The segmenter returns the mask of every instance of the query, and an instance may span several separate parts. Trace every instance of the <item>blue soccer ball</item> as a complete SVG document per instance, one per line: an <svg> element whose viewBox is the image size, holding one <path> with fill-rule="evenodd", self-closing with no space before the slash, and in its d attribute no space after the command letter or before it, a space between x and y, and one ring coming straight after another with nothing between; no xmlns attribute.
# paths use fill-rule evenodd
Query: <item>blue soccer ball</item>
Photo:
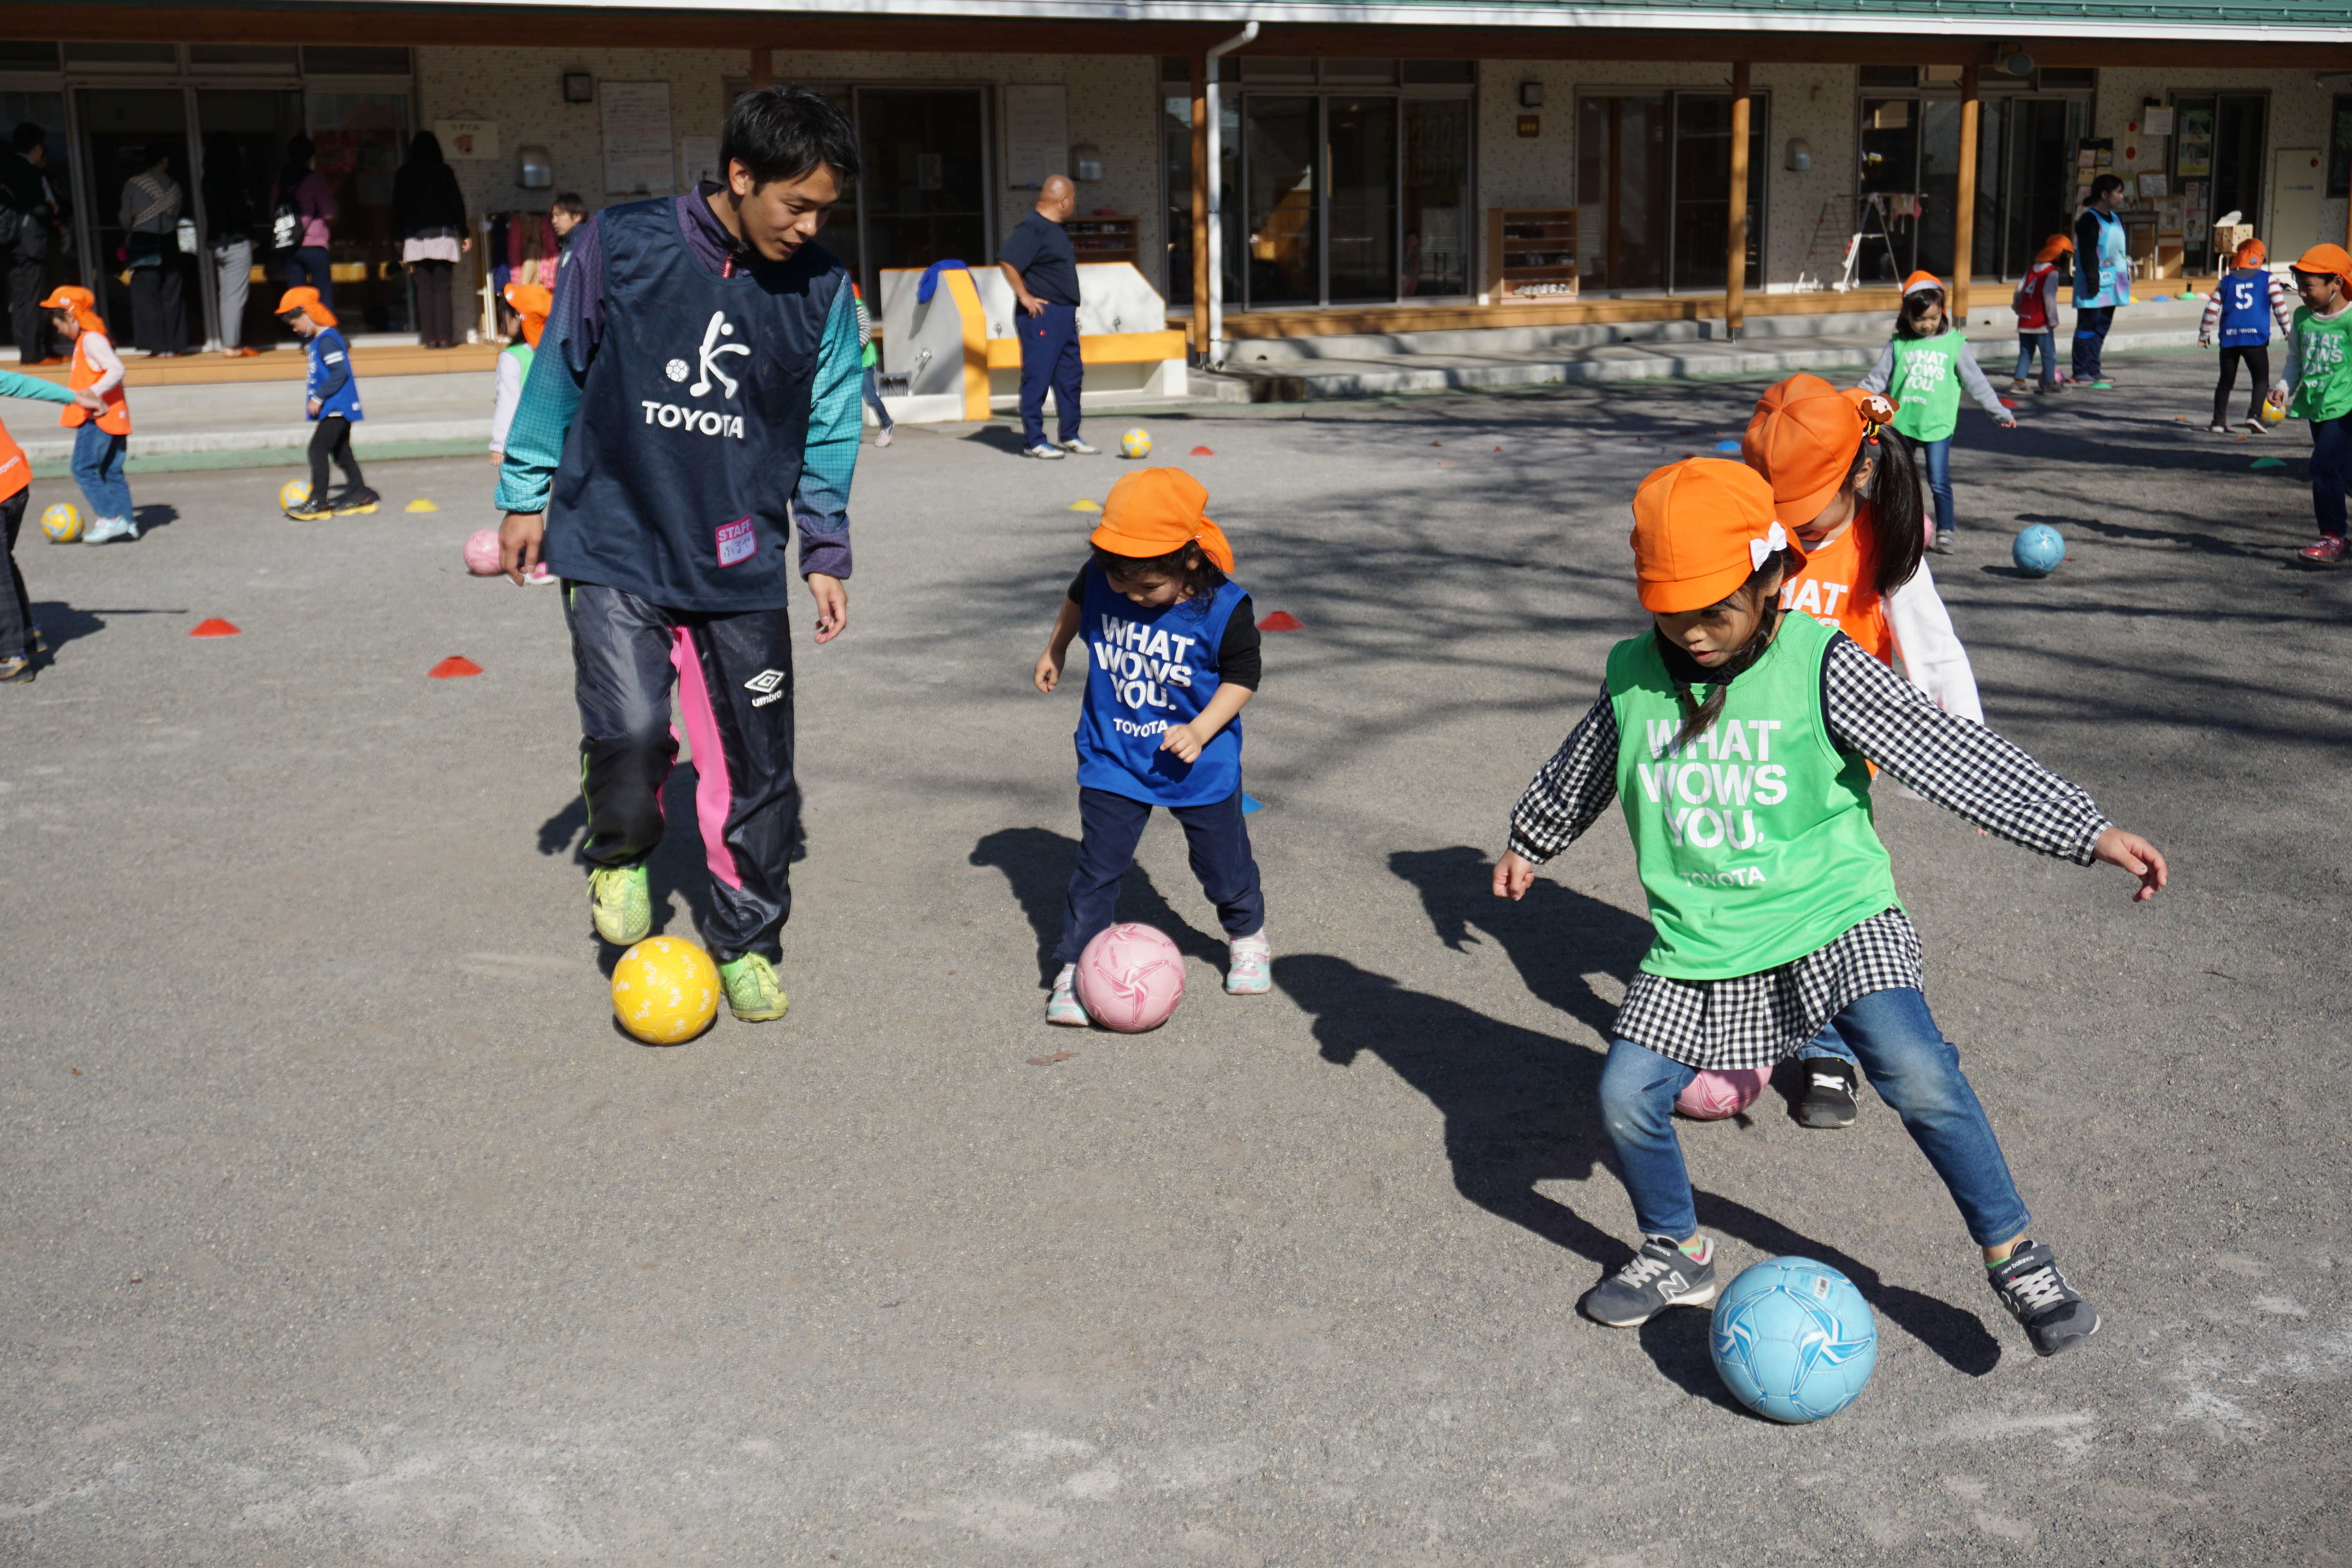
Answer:
<svg viewBox="0 0 2352 1568"><path fill-rule="evenodd" d="M2036 523L2017 533L2012 545L2012 560L2019 571L2034 577L2044 577L2054 572L2065 558L2066 544L2063 535L2050 525Z"/></svg>
<svg viewBox="0 0 2352 1568"><path fill-rule="evenodd" d="M1862 1393L1874 1368L1877 1334L1874 1314L1856 1288L1836 1269L1802 1258L1777 1258L1757 1263L1741 1271L1714 1305L1709 1345L1716 1368L1731 1393L1751 1410L1776 1421L1798 1425L1822 1419L1843 1409Z"/></svg>

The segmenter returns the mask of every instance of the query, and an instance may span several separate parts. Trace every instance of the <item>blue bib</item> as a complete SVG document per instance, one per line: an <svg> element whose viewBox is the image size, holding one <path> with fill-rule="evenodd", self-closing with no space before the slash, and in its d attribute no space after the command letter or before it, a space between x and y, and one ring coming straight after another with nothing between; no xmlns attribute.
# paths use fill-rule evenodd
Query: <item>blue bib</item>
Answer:
<svg viewBox="0 0 2352 1568"><path fill-rule="evenodd" d="M1181 602L1157 609L1142 608L1110 588L1098 566L1087 566L1079 632L1087 646L1089 671L1081 718L1075 736L1079 784L1162 806L1192 806L1224 801L1239 789L1242 735L1238 720L1223 728L1190 765L1159 747L1168 728L1192 721L1206 708L1221 684L1217 655L1227 624L1246 590L1228 581L1205 601Z"/></svg>
<svg viewBox="0 0 2352 1568"><path fill-rule="evenodd" d="M2273 318L2269 299L2270 274L2265 269L2232 269L2223 276L2219 286L2221 301L2219 343L2225 347L2240 347L2268 343L2272 338Z"/></svg>
<svg viewBox="0 0 2352 1568"><path fill-rule="evenodd" d="M305 398L321 398L320 388L336 370L349 370L348 346L337 329L330 327L320 331L307 342L308 370ZM321 408L312 420L337 415L353 423L362 418L354 373L345 377L341 389L321 399Z"/></svg>
<svg viewBox="0 0 2352 1568"><path fill-rule="evenodd" d="M599 216L606 306L604 335L588 368L576 417L566 437L547 513L545 559L556 575L625 590L666 608L723 613L785 606L798 590L793 501L803 468L816 369L831 309L849 282L841 264L818 245L806 244L790 258L722 279L690 251L672 197L609 206ZM533 364L535 374L560 374L562 364Z"/></svg>
<svg viewBox="0 0 2352 1568"><path fill-rule="evenodd" d="M2112 214L2092 212L2099 226L2096 256L2077 256L2074 286L2075 304L2080 310L2132 304L2127 240L2122 222Z"/></svg>

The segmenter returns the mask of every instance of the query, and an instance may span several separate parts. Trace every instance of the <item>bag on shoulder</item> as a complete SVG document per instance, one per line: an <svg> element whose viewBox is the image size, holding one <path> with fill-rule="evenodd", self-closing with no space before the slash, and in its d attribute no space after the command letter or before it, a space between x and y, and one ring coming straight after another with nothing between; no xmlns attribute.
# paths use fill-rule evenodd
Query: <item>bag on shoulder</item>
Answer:
<svg viewBox="0 0 2352 1568"><path fill-rule="evenodd" d="M289 251L297 248L301 230L301 217L290 200L281 200L272 211L270 231L272 249L278 251Z"/></svg>

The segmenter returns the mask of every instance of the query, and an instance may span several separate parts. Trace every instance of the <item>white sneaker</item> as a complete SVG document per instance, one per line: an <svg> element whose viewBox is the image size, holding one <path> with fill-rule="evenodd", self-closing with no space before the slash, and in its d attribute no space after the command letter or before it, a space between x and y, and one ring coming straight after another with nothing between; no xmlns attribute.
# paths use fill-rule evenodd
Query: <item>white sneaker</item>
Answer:
<svg viewBox="0 0 2352 1568"><path fill-rule="evenodd" d="M1056 443L1062 450L1074 455L1088 456L1099 455L1099 449L1078 437Z"/></svg>
<svg viewBox="0 0 2352 1568"><path fill-rule="evenodd" d="M1232 940L1229 943L1229 967L1224 984L1225 993L1234 995L1265 994L1270 989L1270 942L1262 931L1252 935Z"/></svg>
<svg viewBox="0 0 2352 1568"><path fill-rule="evenodd" d="M1024 448L1023 455L1027 458L1049 460L1059 460L1066 455L1060 448L1051 444L1041 444Z"/></svg>
<svg viewBox="0 0 2352 1568"><path fill-rule="evenodd" d="M1083 1027L1090 1026L1091 1020L1075 993L1076 964L1065 964L1055 978L1046 1009L1046 1019L1049 1024Z"/></svg>
<svg viewBox="0 0 2352 1568"><path fill-rule="evenodd" d="M887 447L893 444L893 429L887 426L880 429L873 444L877 447Z"/></svg>
<svg viewBox="0 0 2352 1568"><path fill-rule="evenodd" d="M135 542L140 536L135 521L127 517L96 518L82 537L82 542L89 544L97 544L120 540Z"/></svg>
<svg viewBox="0 0 2352 1568"><path fill-rule="evenodd" d="M535 563L525 575L524 581L527 585L554 585L560 581L551 573L544 562Z"/></svg>

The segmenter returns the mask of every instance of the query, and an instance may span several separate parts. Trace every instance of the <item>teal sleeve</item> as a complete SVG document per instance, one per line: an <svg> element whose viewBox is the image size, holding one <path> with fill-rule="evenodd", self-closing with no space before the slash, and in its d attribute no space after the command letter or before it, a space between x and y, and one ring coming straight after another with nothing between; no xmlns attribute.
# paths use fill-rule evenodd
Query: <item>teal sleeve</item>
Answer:
<svg viewBox="0 0 2352 1568"><path fill-rule="evenodd" d="M861 346L854 296L845 280L830 312L812 389L812 408L793 508L800 542L800 567L803 575L815 572L845 578L851 574L848 501L863 427Z"/></svg>
<svg viewBox="0 0 2352 1568"><path fill-rule="evenodd" d="M73 402L72 395L65 386L15 372L0 370L0 396L18 397L59 404L69 404Z"/></svg>
<svg viewBox="0 0 2352 1568"><path fill-rule="evenodd" d="M546 510L554 474L582 399L585 367L574 373L563 343L551 343L551 331L543 336L509 428L494 502L500 511L537 513Z"/></svg>

